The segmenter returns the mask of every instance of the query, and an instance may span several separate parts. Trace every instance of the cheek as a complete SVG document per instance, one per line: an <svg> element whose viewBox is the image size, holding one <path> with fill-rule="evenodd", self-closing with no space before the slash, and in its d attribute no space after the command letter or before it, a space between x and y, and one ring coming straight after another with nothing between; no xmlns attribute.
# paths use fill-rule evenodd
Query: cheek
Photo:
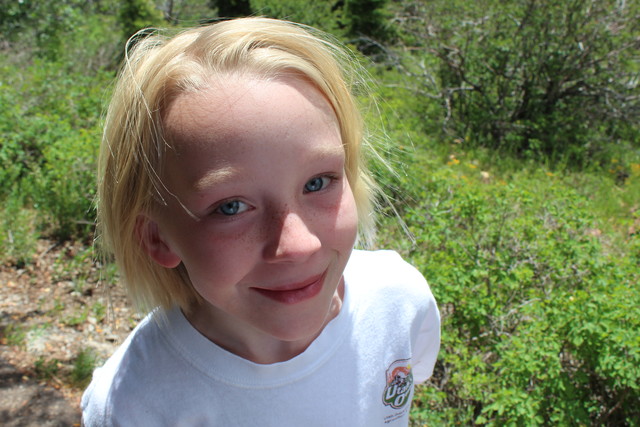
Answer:
<svg viewBox="0 0 640 427"><path fill-rule="evenodd" d="M200 229L194 232L184 235L180 245L183 255L182 260L189 275L196 288L203 283L217 283L221 284L239 281L246 272L246 265L251 263L255 254L255 250L257 246L255 233L222 233L204 229Z"/></svg>
<svg viewBox="0 0 640 427"><path fill-rule="evenodd" d="M343 245L349 247L349 250L354 244L357 236L358 220L358 216L356 204L350 188L348 185L344 192L341 202L338 207L336 215L336 230L337 236Z"/></svg>

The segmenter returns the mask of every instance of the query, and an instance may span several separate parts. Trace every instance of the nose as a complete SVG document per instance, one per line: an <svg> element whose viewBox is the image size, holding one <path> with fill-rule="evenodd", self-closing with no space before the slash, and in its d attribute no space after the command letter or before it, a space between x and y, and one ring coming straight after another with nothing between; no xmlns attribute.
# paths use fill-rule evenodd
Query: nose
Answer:
<svg viewBox="0 0 640 427"><path fill-rule="evenodd" d="M264 256L267 262L277 263L278 262L302 262L321 248L321 242L318 236L313 232L309 222L296 212L288 211L275 216L267 227L269 231L267 241L264 252Z"/></svg>

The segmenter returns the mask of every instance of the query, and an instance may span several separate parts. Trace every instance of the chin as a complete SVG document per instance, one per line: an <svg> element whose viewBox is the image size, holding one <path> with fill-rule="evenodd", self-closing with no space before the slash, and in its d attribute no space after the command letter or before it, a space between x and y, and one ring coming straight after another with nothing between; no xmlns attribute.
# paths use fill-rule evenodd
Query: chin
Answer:
<svg viewBox="0 0 640 427"><path fill-rule="evenodd" d="M328 322L328 313L321 315L319 314L310 319L308 315L300 319L285 319L280 323L276 325L272 325L266 333L270 335L277 340L280 341L303 347L299 352L303 352L322 331Z"/></svg>

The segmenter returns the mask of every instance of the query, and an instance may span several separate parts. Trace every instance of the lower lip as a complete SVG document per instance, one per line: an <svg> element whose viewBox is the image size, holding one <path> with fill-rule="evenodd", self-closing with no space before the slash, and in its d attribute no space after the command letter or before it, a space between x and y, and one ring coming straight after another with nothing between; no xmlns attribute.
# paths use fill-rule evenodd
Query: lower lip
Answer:
<svg viewBox="0 0 640 427"><path fill-rule="evenodd" d="M272 290L257 288L253 289L268 298L283 304L295 304L312 298L319 294L323 286L326 274L324 274L313 282L303 287L297 289L291 290L276 291Z"/></svg>

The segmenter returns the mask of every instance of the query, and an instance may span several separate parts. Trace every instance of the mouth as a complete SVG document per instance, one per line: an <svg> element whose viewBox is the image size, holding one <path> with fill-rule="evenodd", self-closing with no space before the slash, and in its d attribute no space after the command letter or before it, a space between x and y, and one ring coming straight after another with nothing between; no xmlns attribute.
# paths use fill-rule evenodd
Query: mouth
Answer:
<svg viewBox="0 0 640 427"><path fill-rule="evenodd" d="M323 287L326 275L326 271L321 274L310 278L302 282L287 285L275 288L252 288L253 290L270 299L285 304L295 304L312 298L319 294Z"/></svg>

